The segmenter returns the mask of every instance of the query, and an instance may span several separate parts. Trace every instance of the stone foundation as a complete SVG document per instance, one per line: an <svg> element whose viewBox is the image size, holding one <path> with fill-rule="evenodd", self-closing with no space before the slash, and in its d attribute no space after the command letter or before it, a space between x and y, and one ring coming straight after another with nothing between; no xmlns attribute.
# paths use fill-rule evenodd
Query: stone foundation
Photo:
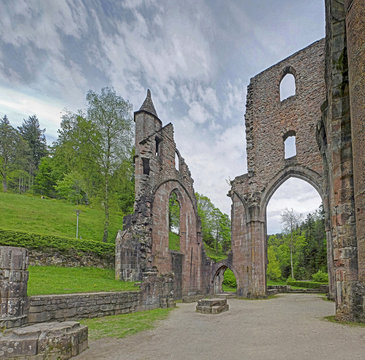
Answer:
<svg viewBox="0 0 365 360"><path fill-rule="evenodd" d="M227 304L227 299L217 298L213 298L215 299L203 299L199 300L196 307L196 311L201 313L208 314L218 314L225 311L228 311L229 307L228 302Z"/></svg>

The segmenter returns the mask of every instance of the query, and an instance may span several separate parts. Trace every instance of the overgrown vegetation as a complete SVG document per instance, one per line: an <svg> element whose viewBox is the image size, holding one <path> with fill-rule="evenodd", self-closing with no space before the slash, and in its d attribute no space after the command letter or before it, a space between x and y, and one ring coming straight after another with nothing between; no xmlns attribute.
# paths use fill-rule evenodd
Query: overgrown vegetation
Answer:
<svg viewBox="0 0 365 360"><path fill-rule="evenodd" d="M268 249L267 247L268 260L267 275L269 280L275 280L286 279L293 274L295 279L310 280L314 275L314 280L318 281L319 277L324 282L327 272L327 252L326 237L324 223L324 212L322 207L314 213L308 215L304 221L291 229L292 231L285 232L280 234L272 235L268 238Z"/></svg>
<svg viewBox="0 0 365 360"><path fill-rule="evenodd" d="M98 241L74 239L70 238L63 238L51 235L43 235L39 234L8 230L0 230L0 245L22 247L29 249L35 249L44 250L48 248L54 248L60 251L81 251L87 253L93 253L102 256L114 256L115 249L114 244L104 243Z"/></svg>
<svg viewBox="0 0 365 360"><path fill-rule="evenodd" d="M170 231L169 234L169 249L175 251L180 251L180 237L179 235L175 233Z"/></svg>
<svg viewBox="0 0 365 360"><path fill-rule="evenodd" d="M29 266L28 295L68 294L73 293L109 291L137 291L140 289L131 282L124 282L115 280L114 269L104 269L83 267L81 268L72 268L52 266Z"/></svg>
<svg viewBox="0 0 365 360"><path fill-rule="evenodd" d="M171 307L166 309L157 309L146 311L103 317L98 318L81 320L80 322L88 327L89 340L94 340L107 337L122 338L146 330L154 328L156 321L166 319L172 309Z"/></svg>
<svg viewBox="0 0 365 360"><path fill-rule="evenodd" d="M198 212L201 221L203 242L204 242L207 255L217 262L227 257L227 253L231 250L231 224L229 216L223 213L216 207L214 205L208 197L195 192L197 200Z"/></svg>

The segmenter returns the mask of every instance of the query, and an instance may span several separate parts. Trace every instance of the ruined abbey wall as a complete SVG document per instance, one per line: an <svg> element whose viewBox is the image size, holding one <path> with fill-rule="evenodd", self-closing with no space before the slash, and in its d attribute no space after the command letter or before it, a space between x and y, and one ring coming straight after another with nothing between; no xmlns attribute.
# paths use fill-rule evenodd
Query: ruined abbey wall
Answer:
<svg viewBox="0 0 365 360"><path fill-rule="evenodd" d="M271 196L284 181L293 176L307 181L314 186L323 198L325 197L322 186L323 168L321 155L316 142L316 126L321 116L321 105L325 99L325 83L324 78L325 54L324 41L320 40L252 78L248 87L245 119L246 127L248 173L234 179L230 193L232 200L232 242L233 266L238 275L239 288L238 293L244 296L258 297L266 295L266 207ZM280 82L286 74L292 74L295 79L296 91L294 95L280 102ZM296 146L296 156L285 159L284 142L287 137L295 134Z"/></svg>
<svg viewBox="0 0 365 360"><path fill-rule="evenodd" d="M197 212L197 207L191 175L187 165L177 149L174 139L173 125L171 123L163 127L158 117L148 91L147 98L139 111L135 112L136 135L135 144L136 148L135 161L135 213L124 219L124 231L118 234L116 246L116 277L125 280L139 280L145 271L156 269L161 274L174 273L175 279L175 297L180 298L184 295L190 295L205 292L207 278L203 280L202 243L200 223ZM169 198L174 191L177 196L177 200L180 206L180 251L173 251L169 249Z"/></svg>

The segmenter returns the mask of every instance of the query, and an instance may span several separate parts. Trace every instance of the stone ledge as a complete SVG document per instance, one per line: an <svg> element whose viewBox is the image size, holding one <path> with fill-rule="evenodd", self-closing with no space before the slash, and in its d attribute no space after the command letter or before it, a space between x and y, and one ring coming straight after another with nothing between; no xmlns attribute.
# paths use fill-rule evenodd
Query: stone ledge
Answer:
<svg viewBox="0 0 365 360"><path fill-rule="evenodd" d="M79 354L87 348L88 344L88 328L75 321L69 321L65 322L56 322L37 324L7 331L2 335L0 335L0 359L14 359L18 360L25 359L29 360L52 359L68 359Z"/></svg>

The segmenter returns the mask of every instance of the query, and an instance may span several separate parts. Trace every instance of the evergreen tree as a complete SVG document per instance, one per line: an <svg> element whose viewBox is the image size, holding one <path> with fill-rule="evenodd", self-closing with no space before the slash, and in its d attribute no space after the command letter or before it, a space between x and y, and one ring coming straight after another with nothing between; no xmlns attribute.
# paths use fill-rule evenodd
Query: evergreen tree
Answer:
<svg viewBox="0 0 365 360"><path fill-rule="evenodd" d="M38 169L40 161L48 153L45 135L45 129L41 129L40 126L39 121L36 115L28 116L28 119L24 119L22 125L17 129L24 140L28 145L29 150L28 163L28 171L31 179L33 178Z"/></svg>
<svg viewBox="0 0 365 360"><path fill-rule="evenodd" d="M24 163L27 159L26 154L28 150L26 143L22 139L17 130L11 126L8 119L6 115L0 120L0 174L2 178L2 182L3 192L7 192L8 188L8 179L9 175L12 170L21 169L24 167Z"/></svg>

